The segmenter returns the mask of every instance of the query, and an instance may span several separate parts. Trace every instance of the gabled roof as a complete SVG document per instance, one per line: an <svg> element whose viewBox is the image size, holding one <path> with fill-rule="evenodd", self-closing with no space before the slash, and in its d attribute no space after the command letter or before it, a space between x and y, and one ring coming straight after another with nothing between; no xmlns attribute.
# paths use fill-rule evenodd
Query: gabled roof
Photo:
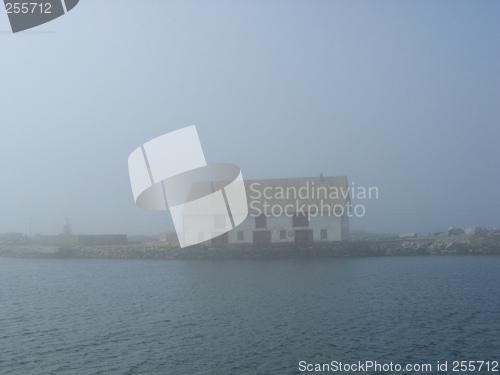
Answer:
<svg viewBox="0 0 500 375"><path fill-rule="evenodd" d="M316 207L321 211L321 207L338 205L345 206L350 200L350 194L347 176L329 177L289 178L272 179L246 180L244 182L249 210L255 211L256 210L264 211L264 205L271 206L281 206L282 210L287 206L291 205L294 207L306 205L306 211L308 206ZM202 188L207 189L206 194L213 192L212 188L205 183L197 182L193 182L190 191L198 191ZM225 206L214 205L210 210L212 215L222 215L226 213ZM188 205L183 210L183 215L197 215L197 208L193 212L193 208ZM226 186L229 181L225 183L218 181L218 189L222 186ZM296 210L289 207L287 212L293 212ZM267 212L271 209L267 207Z"/></svg>
<svg viewBox="0 0 500 375"><path fill-rule="evenodd" d="M340 205L344 206L350 200L349 196L348 181L346 176L338 176L334 177L287 178L277 179L246 180L245 185L249 207L262 209L263 205L286 207L288 205L316 205L320 210L322 206L329 205Z"/></svg>

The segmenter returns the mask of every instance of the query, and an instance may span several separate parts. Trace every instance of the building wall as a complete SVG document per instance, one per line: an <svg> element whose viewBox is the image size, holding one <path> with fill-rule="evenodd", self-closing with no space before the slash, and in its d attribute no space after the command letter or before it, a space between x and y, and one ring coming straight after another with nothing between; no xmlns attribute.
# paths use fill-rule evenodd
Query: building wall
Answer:
<svg viewBox="0 0 500 375"><path fill-rule="evenodd" d="M340 217L332 216L321 216L323 217L318 216L318 217L311 217L310 227L313 228L313 238L315 242L342 241L342 221ZM321 239L321 232L322 228L327 230L327 239Z"/></svg>
<svg viewBox="0 0 500 375"><path fill-rule="evenodd" d="M271 243L295 243L295 235L289 236L289 232L294 233L295 230L308 229L313 229L313 240L316 242L323 242L340 241L345 240L343 233L346 231L342 229L342 218L334 216L323 216L311 217L309 223L309 227L293 227L292 218L285 215L279 216L268 216L266 219L266 229L255 228L255 217L249 215L245 221L237 227L229 232L228 242L231 244L253 244L253 231L271 231ZM327 229L327 239L321 239L321 229ZM243 240L238 240L238 232L243 232ZM285 239L281 239L280 231L285 230Z"/></svg>
<svg viewBox="0 0 500 375"><path fill-rule="evenodd" d="M213 215L201 216L194 215L192 216L185 216L183 219L183 224L185 232L178 234L184 242L188 244L196 243L209 240L216 232L224 233L226 228L231 228L231 223L229 218L222 215L217 217L215 223ZM193 228L197 228L194 231Z"/></svg>
<svg viewBox="0 0 500 375"><path fill-rule="evenodd" d="M241 224L234 229L228 232L228 242L232 244L249 244L253 243L253 231L255 228L255 218L249 215ZM243 240L238 240L238 232L243 231Z"/></svg>
<svg viewBox="0 0 500 375"><path fill-rule="evenodd" d="M341 240L344 241L348 241L350 238L349 219L348 215L346 214L344 214L341 218Z"/></svg>
<svg viewBox="0 0 500 375"><path fill-rule="evenodd" d="M79 244L78 240L78 236L74 235L50 235L46 236L42 235L37 238L37 242L41 245L46 246L78 246Z"/></svg>
<svg viewBox="0 0 500 375"><path fill-rule="evenodd" d="M185 235L190 237L188 243L195 243L205 240L205 244L212 244L216 246L228 244L277 243L293 243L328 242L348 240L349 234L348 218L346 214L342 218L334 215L340 215L350 199L348 189L348 180L346 176L328 177L321 175L319 177L254 180L245 180L245 185L249 215L245 221L229 232L223 232L230 227L228 221L219 223L218 217L209 216L205 217L194 216L189 211L183 211ZM313 213L318 211L324 213L316 217L311 215L307 227L294 227L293 223L301 223L301 217L294 218L285 214L294 211L307 211ZM267 212L265 228L257 228L255 213ZM210 241L208 238L215 234L218 227L224 234ZM226 214L221 212L222 217Z"/></svg>

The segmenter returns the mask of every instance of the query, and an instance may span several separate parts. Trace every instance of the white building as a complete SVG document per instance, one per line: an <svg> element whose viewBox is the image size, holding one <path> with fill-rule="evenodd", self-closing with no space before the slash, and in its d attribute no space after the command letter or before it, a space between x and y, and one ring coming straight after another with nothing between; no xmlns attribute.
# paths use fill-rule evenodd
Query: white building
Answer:
<svg viewBox="0 0 500 375"><path fill-rule="evenodd" d="M325 177L321 176L313 178L277 179L255 180L245 181L245 185L249 209L249 214L246 220L234 229L211 240L213 245L242 244L296 243L303 244L318 242L347 241L349 237L349 216L350 196L347 177Z"/></svg>

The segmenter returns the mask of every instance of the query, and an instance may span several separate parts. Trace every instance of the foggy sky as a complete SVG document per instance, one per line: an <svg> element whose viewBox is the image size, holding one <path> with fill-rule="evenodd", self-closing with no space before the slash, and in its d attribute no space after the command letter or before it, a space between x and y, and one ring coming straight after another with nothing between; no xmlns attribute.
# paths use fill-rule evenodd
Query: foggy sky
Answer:
<svg viewBox="0 0 500 375"><path fill-rule="evenodd" d="M343 1L220 1L200 2L81 0L77 7L59 19L22 33L12 34L5 11L0 12L0 233L12 231L28 233L31 216L34 234L60 234L64 217L69 215L75 233L108 233L151 234L174 229L168 212L143 211L134 205L127 168L128 155L137 147L163 133L196 124L207 161L238 164L246 179L345 175L358 186L377 186L380 199L363 202L368 215L351 220L351 229L398 233L414 231L425 234L453 226L500 226L499 204L500 78L500 3L496 1L404 1Z"/></svg>

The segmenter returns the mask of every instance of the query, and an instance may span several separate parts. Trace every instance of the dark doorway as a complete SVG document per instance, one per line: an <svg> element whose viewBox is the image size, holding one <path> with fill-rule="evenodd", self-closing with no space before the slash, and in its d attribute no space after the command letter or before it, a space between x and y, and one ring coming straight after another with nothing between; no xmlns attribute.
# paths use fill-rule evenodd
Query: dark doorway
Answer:
<svg viewBox="0 0 500 375"><path fill-rule="evenodd" d="M292 226L295 227L308 227L309 225L308 215L303 213L299 213L298 215L296 212L292 218Z"/></svg>
<svg viewBox="0 0 500 375"><path fill-rule="evenodd" d="M253 234L253 243L256 244L267 244L271 243L271 231L254 231Z"/></svg>
<svg viewBox="0 0 500 375"><path fill-rule="evenodd" d="M228 244L228 233L226 232L212 239L212 245L215 246L224 246Z"/></svg>
<svg viewBox="0 0 500 375"><path fill-rule="evenodd" d="M300 245L313 243L313 230L295 230L295 243Z"/></svg>

